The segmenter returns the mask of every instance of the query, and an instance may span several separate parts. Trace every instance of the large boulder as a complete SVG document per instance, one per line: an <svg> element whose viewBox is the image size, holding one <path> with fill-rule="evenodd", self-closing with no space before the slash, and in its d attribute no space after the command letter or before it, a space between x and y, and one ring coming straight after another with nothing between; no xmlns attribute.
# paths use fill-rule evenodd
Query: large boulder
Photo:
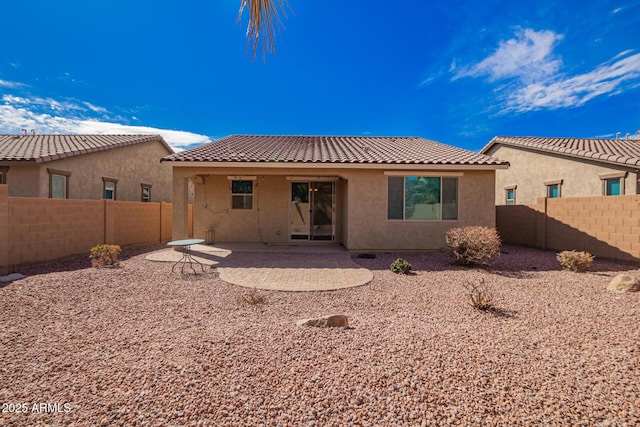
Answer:
<svg viewBox="0 0 640 427"><path fill-rule="evenodd" d="M619 274L614 277L608 285L607 289L611 291L622 292L636 292L640 291L640 279L629 275L623 274Z"/></svg>
<svg viewBox="0 0 640 427"><path fill-rule="evenodd" d="M348 320L347 316L343 315L328 315L322 317L316 318L312 318L299 320L295 323L299 326L328 327L348 327Z"/></svg>

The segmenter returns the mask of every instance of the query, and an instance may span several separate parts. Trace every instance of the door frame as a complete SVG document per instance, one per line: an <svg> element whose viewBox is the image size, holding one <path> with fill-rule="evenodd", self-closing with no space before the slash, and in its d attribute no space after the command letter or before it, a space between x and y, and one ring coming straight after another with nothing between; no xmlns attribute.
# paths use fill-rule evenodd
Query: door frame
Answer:
<svg viewBox="0 0 640 427"><path fill-rule="evenodd" d="M290 242L336 243L336 236L337 220L336 216L337 210L337 187L338 177L310 177L296 176L294 177L287 177L288 184L288 201L289 205L288 210L288 225L287 230L289 243ZM331 210L332 214L331 225L331 234L329 239L313 239L313 232L312 228L313 216L312 210L313 202L313 196L311 190L314 184L332 182L332 190L331 199L332 203ZM309 192L309 230L306 239L296 239L292 238L293 232L292 216L295 212L294 205L292 199L292 186L296 183L304 183L308 184Z"/></svg>

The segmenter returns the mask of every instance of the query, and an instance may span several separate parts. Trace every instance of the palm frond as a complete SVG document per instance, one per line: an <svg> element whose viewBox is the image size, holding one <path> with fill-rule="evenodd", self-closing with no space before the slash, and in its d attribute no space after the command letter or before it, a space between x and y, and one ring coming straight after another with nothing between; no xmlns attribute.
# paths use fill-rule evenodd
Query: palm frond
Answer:
<svg viewBox="0 0 640 427"><path fill-rule="evenodd" d="M280 15L281 14L286 17L285 7L289 7L287 0L241 0L240 10L238 16L238 21L240 20L245 9L249 10L249 20L246 33L247 37L247 48L252 45L252 59L255 59L259 45L262 49L264 59L267 53L275 53L275 43L277 31L281 28L284 28Z"/></svg>

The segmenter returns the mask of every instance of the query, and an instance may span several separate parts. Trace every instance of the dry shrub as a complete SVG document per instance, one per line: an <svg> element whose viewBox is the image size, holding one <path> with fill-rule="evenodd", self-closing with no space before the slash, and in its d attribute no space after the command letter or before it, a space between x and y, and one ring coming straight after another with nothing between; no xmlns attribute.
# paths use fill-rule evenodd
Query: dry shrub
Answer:
<svg viewBox="0 0 640 427"><path fill-rule="evenodd" d="M116 245L101 244L91 248L89 257L91 261L92 266L98 268L112 266L119 266L119 260L118 258L121 251L120 246Z"/></svg>
<svg viewBox="0 0 640 427"><path fill-rule="evenodd" d="M399 258L395 260L395 261L391 263L390 268L391 271L397 274L407 274L411 271L412 267L412 265L405 260L401 258Z"/></svg>
<svg viewBox="0 0 640 427"><path fill-rule="evenodd" d="M237 301L238 305L243 306L253 306L257 305L262 304L267 301L263 295L259 294L256 288L252 288L250 291L244 292L237 296Z"/></svg>
<svg viewBox="0 0 640 427"><path fill-rule="evenodd" d="M456 263L465 265L470 264L487 265L496 257L500 256L500 249L501 241L496 229L482 226L466 226L468 227L454 228L450 229L446 234L447 251Z"/></svg>
<svg viewBox="0 0 640 427"><path fill-rule="evenodd" d="M572 251L563 251L555 255L560 264L562 269L577 272L583 272L588 271L595 257L588 252L571 250Z"/></svg>
<svg viewBox="0 0 640 427"><path fill-rule="evenodd" d="M480 284L466 285L465 288L467 289L470 302L469 303L473 308L484 311L491 310L494 306L493 297L491 292L489 288L485 285L484 279L481 279Z"/></svg>

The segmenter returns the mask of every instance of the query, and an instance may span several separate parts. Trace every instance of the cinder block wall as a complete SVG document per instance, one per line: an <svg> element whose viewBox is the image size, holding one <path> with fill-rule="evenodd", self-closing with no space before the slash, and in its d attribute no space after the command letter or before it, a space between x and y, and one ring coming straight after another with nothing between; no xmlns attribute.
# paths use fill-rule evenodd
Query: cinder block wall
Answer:
<svg viewBox="0 0 640 427"><path fill-rule="evenodd" d="M9 229L9 213L8 190L8 185L4 184L0 184L0 275L6 275L9 271L9 254L10 250Z"/></svg>
<svg viewBox="0 0 640 427"><path fill-rule="evenodd" d="M116 243L122 246L139 245L161 242L161 228L160 203L147 203L105 200L106 206L107 217L110 222L107 231L106 242L111 243Z"/></svg>
<svg viewBox="0 0 640 427"><path fill-rule="evenodd" d="M15 265L43 262L74 254L85 253L93 246L102 242L104 235L104 210L102 201L44 199L24 197L9 197L9 220L11 249L9 263Z"/></svg>
<svg viewBox="0 0 640 427"><path fill-rule="evenodd" d="M22 266L50 261L70 256L88 254L91 247L103 243L117 244L121 246L131 246L171 241L172 219L173 208L171 203L162 202L150 203L101 200L59 199L48 199L24 197L8 197L8 185L0 185L0 274L4 275Z"/></svg>
<svg viewBox="0 0 640 427"><path fill-rule="evenodd" d="M627 195L625 196L566 198L552 199L540 198L535 205L523 206L497 206L497 227L504 242L554 250L585 250L597 256L636 262L640 262L640 195Z"/></svg>

